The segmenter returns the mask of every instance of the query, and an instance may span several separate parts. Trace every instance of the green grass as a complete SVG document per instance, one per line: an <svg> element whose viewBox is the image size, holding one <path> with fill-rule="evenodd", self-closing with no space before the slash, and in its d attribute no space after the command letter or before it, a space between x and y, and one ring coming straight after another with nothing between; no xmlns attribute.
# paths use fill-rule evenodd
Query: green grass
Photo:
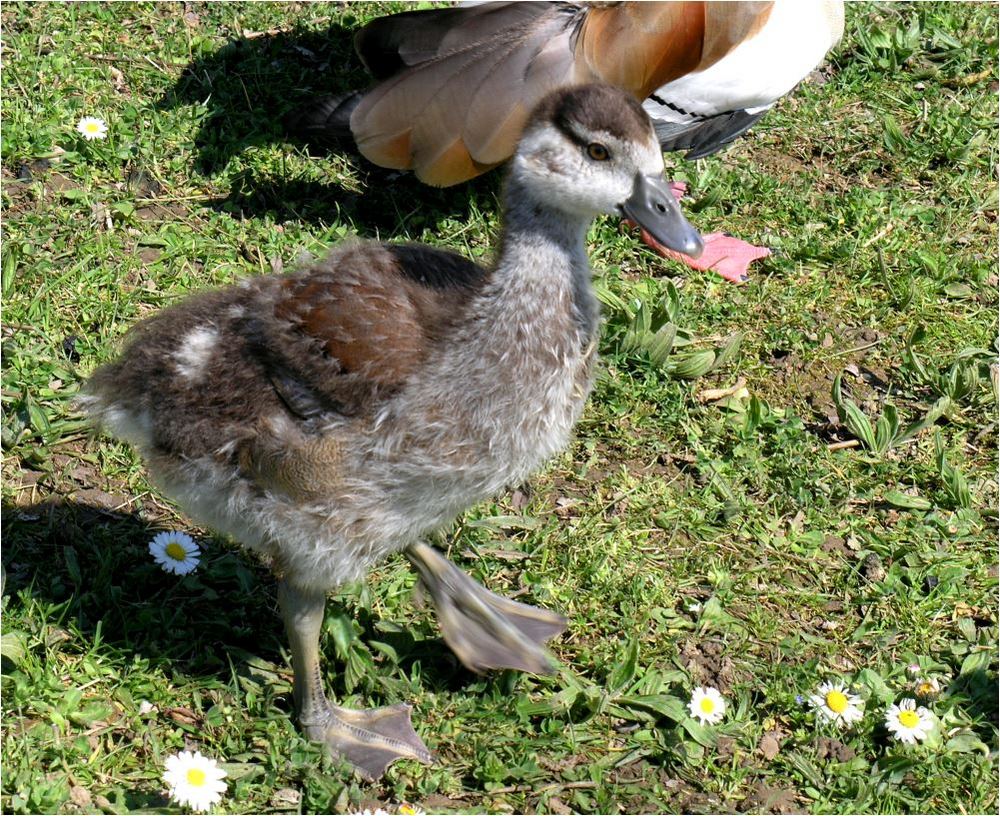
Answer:
<svg viewBox="0 0 1000 816"><path fill-rule="evenodd" d="M432 614L411 602L415 578L399 558L332 597L323 638L328 686L348 706L411 700L418 729L439 759L433 767L400 761L378 785L363 784L298 735L290 719L290 675L271 577L234 545L195 528L155 493L130 448L89 435L69 405L80 384L137 319L201 287L294 266L297 256L353 235L431 242L483 258L497 229L498 173L443 192L373 169L354 157L307 152L283 139L280 116L309 95L366 84L349 44L350 29L389 8L375 4L5 4L3 11L3 630L3 812L164 811L163 758L188 746L221 759L230 772L225 812L335 812L411 803L433 812L996 812L997 802L997 409L989 374L997 332L997 7L989 4L850 5L846 35L825 68L726 153L694 164L670 157L692 188L687 210L703 232L721 229L775 249L742 288L661 260L610 219L595 226L588 240L606 307L602 373L572 447L525 487L472 510L438 542L483 584L566 613L570 631L553 646L561 667L553 678L467 674L439 641ZM942 723L936 739L914 750L892 744L880 722L885 705L907 694L911 662L945 685L931 706ZM854 682L869 712L850 732L819 725L796 699L829 677ZM145 553L149 537L164 527L190 530L206 554L197 573L180 580L160 572ZM722 725L702 729L682 715L692 686L718 685L732 706ZM673 319L679 344L662 365L643 350L637 297L658 324ZM736 332L743 342L729 361L695 380L678 379L675 365L693 350L718 349ZM107 119L109 139L84 144L73 129L82 114ZM901 426L941 413L911 439L890 441L891 404ZM699 397L744 382L727 400ZM831 387L843 372L840 413Z"/></svg>

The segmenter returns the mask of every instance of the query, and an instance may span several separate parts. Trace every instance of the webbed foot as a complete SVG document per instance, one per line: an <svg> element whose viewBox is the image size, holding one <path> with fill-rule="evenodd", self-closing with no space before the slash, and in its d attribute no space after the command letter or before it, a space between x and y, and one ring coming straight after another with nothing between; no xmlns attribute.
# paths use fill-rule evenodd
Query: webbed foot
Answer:
<svg viewBox="0 0 1000 816"><path fill-rule="evenodd" d="M363 778L372 781L382 776L389 764L400 758L414 759L427 763L432 762L432 755L413 728L410 717L411 706L404 703L368 710L350 709L328 704L319 721L307 722L303 718L300 722L307 737L311 740L327 744L335 754L347 760Z"/></svg>
<svg viewBox="0 0 1000 816"><path fill-rule="evenodd" d="M335 753L353 765L361 776L368 780L375 780L383 774L387 766L397 759L406 758L428 763L432 762L432 756L411 725L411 706L405 703L368 710L347 709L330 703L324 693L320 669L318 643L325 603L324 594L301 591L286 582L280 582L278 596L290 643L294 673L293 691L298 711L299 722L306 736L311 740L324 743Z"/></svg>
<svg viewBox="0 0 1000 816"><path fill-rule="evenodd" d="M466 666L474 671L508 668L539 674L551 674L555 668L544 645L547 640L561 633L566 627L566 619L556 613L504 598L485 589L433 548L423 542L408 547L405 554L418 571L436 607L444 640Z"/></svg>

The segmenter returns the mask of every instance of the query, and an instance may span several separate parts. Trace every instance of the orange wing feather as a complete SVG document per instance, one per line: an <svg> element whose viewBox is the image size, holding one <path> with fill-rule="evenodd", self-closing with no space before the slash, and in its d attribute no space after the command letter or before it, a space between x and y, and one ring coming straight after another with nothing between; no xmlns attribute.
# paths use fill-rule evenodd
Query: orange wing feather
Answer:
<svg viewBox="0 0 1000 816"><path fill-rule="evenodd" d="M590 72L590 79L606 81L624 88L641 99L665 81L676 78L697 66L701 58L704 33L704 2L653 2L649 3L625 3L589 9L579 37L576 53L577 63Z"/></svg>
<svg viewBox="0 0 1000 816"><path fill-rule="evenodd" d="M701 62L697 65L697 70L703 70L724 57L736 46L755 35L768 19L774 6L773 2L727 2L705 2L704 43ZM663 80L658 86L669 80Z"/></svg>

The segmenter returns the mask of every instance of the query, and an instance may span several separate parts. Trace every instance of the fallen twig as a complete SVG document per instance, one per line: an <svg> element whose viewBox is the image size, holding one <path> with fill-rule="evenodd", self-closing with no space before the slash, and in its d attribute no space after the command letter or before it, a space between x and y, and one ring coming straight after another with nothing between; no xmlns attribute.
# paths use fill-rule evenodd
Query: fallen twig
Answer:
<svg viewBox="0 0 1000 816"><path fill-rule="evenodd" d="M860 445L860 441L856 439L849 440L830 444L826 447L830 451L852 448L856 447Z"/></svg>

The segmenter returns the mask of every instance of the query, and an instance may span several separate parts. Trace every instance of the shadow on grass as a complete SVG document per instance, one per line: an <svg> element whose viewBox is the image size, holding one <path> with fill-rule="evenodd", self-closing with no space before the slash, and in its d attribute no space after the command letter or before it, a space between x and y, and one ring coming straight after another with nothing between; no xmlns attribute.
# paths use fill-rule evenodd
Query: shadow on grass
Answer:
<svg viewBox="0 0 1000 816"><path fill-rule="evenodd" d="M352 41L353 31L332 23L324 32L300 27L236 39L214 52L203 52L186 67L174 87L159 100L158 107L165 109L189 105L204 105L206 110L196 141L198 156L196 170L212 175L224 169L235 156L254 146L293 140L287 136L283 123L284 117L316 96L366 87L371 81L353 52Z"/></svg>
<svg viewBox="0 0 1000 816"><path fill-rule="evenodd" d="M189 64L173 88L157 104L162 109L204 104L206 111L195 142L198 155L195 170L212 176L227 168L234 159L256 146L284 143L305 147L305 143L287 132L282 120L290 113L319 96L368 87L372 82L352 50L353 30L334 24L322 32L299 27L234 40L216 51L200 55ZM446 218L467 218L472 197L496 193L498 174L450 189L433 189L422 184L410 175L373 166L353 151L345 152L361 181L363 194L343 188L332 178L328 183L289 175L284 166L279 170L245 169L236 173L229 195L209 205L238 217L270 217L326 224L335 217L351 222L362 237L410 237L413 227L431 226ZM327 155L327 147L310 145L312 155Z"/></svg>
<svg viewBox="0 0 1000 816"><path fill-rule="evenodd" d="M267 216L276 221L295 220L306 223L325 225L336 219L348 223L358 236L365 238L414 240L424 228L440 229L442 223L449 220L468 221L474 200L480 202L478 209L489 210L497 207L494 201L499 185L499 174L489 174L458 186L444 189L427 187L410 174L399 174L369 165L362 193L314 180L247 171L237 174L226 197L209 202L209 206L238 218L259 218Z"/></svg>
<svg viewBox="0 0 1000 816"><path fill-rule="evenodd" d="M51 623L78 630L84 637L143 655L154 664L167 663L178 671L191 674L228 676L227 646L251 651L280 664L281 621L274 615L274 591L264 572L235 554L210 547L205 553L209 568L181 578L165 573L149 558L148 543L158 529L135 514L111 511L96 505L57 499L26 507L3 507L4 535L2 558L7 580L6 592L15 598L20 590L27 590Z"/></svg>
<svg viewBox="0 0 1000 816"><path fill-rule="evenodd" d="M99 506L57 498L30 506L3 506L3 542L4 594L11 596L8 614L21 602L19 595L25 591L50 626L77 631L85 641L146 658L152 666L192 677L211 677L228 684L234 670L239 674L253 673L249 666L261 659L284 668L285 634L277 606L274 580L266 568L235 550L210 543L202 546L202 563L197 572L181 577L166 573L149 556L148 541L164 527L147 522L134 513L114 512ZM378 618L364 607L349 611L362 626L361 643L373 638L395 648L400 670L408 675L414 663L420 661L423 681L429 688L455 690L475 682L473 675L462 669L444 643L434 637L418 638L408 631L378 632ZM343 664L328 646L326 657L335 695L343 695ZM359 687L378 694L381 678L370 675ZM339 605L330 601L327 614L336 614Z"/></svg>

